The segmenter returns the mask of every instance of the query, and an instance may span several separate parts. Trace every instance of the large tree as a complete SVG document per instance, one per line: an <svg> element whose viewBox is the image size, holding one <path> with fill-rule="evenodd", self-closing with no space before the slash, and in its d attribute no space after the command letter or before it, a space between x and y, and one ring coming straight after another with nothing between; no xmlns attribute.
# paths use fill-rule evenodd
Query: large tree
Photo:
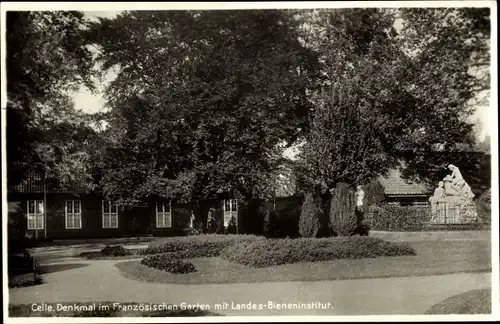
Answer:
<svg viewBox="0 0 500 324"><path fill-rule="evenodd" d="M402 150L407 166L402 175L423 180L429 180L434 184L448 172L447 165L453 163L461 168L466 181L470 182L477 195L489 185L490 171L489 155L475 152L474 127L470 119L478 106L487 103L490 89L490 8L449 8L427 9L408 8L400 10L402 21L401 36L402 44L411 59L407 71L412 87L411 95L416 99L418 111L423 118L415 118L415 122L420 124L419 136L411 136L410 131L404 139L404 146L411 149Z"/></svg>
<svg viewBox="0 0 500 324"><path fill-rule="evenodd" d="M54 147L53 135L61 131L52 128L61 119L72 120L74 111L72 103L68 96L68 91L77 90L83 85L93 90L93 77L99 75L94 68L94 63L91 52L88 48L84 33L87 26L82 12L69 11L35 11L16 12L7 12L6 22L7 90L7 135L7 168L9 184L15 184L22 180L27 168L39 167L42 172L47 157L50 150L48 146ZM67 174L74 173L70 166L74 162L64 153L64 160L60 159L53 166L61 170L66 168ZM60 143L69 137L59 134L56 137ZM71 127L65 129L66 136L71 132ZM53 173L55 178L59 176Z"/></svg>
<svg viewBox="0 0 500 324"><path fill-rule="evenodd" d="M396 158L392 153L398 149L398 136L405 127L404 122L397 122L397 118L404 118L406 107L412 103L402 84L406 57L397 45L393 24L395 19L393 13L377 9L347 9L345 10L324 10L313 12L306 22L308 28L304 33L305 43L319 53L321 64L322 78L319 88L311 95L315 104L311 124L311 129L306 138L300 155L302 164L302 174L309 186L317 182L323 183L326 188L334 188L337 183L342 182L353 184L366 182L395 165ZM395 84L394 80L400 80L401 84Z"/></svg>
<svg viewBox="0 0 500 324"><path fill-rule="evenodd" d="M230 196L247 201L271 195L272 178L284 148L307 130L309 106L306 90L311 87L314 56L301 45L297 38L296 20L286 12L273 10L260 11L206 11L126 12L113 19L102 19L95 27L96 42L102 50L99 58L104 68L118 67L118 75L106 91L112 117L110 125L112 142L107 159L110 170L104 179L104 188L108 193L119 192L125 200L136 202L152 196L183 199L198 202ZM200 208L200 214L204 214L206 208Z"/></svg>
<svg viewBox="0 0 500 324"><path fill-rule="evenodd" d="M319 84L318 90L311 95L315 107L309 132L302 147L300 172L307 191L319 184L324 187L322 193L325 205L337 183L364 184L405 161L405 176L428 180L454 160L454 153L460 145L471 145L473 127L469 120L473 110L470 103L479 89L481 79L469 69L474 63L487 64L487 48L488 34L484 32L489 20L484 10L439 9L433 10L342 9L313 11L304 15L303 36L305 44L319 54L323 79ZM438 150L450 153L446 155L434 154Z"/></svg>
<svg viewBox="0 0 500 324"><path fill-rule="evenodd" d="M436 151L457 151L473 142L473 126L469 118L475 109L470 104L478 92L488 86L488 75L473 72L471 67L488 65L489 9L414 9L396 10L374 9L322 10L309 16L305 35L306 43L320 54L324 79L319 90L313 95L315 106L313 125L303 149L304 161L308 167L312 181L322 180L331 188L336 182L362 183L380 174L402 160L407 162L407 170L414 175L425 169L429 172L434 167L442 167L442 163L428 158Z"/></svg>

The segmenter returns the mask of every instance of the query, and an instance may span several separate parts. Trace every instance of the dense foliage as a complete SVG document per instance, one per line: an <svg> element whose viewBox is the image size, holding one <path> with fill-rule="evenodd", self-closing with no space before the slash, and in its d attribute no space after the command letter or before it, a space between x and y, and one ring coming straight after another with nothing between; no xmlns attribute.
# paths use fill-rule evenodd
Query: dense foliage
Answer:
<svg viewBox="0 0 500 324"><path fill-rule="evenodd" d="M283 150L291 145L302 144L294 176L302 193L313 195L322 213L301 218L301 233L306 236L317 236L315 223L328 219L328 206L336 206L333 223L350 215L349 204L341 211L339 201L348 197L331 196L331 192L339 183L367 185L391 168L404 162L403 176L434 183L443 176L449 163L457 164L477 196L490 187L491 167L487 147L474 145L473 128L470 119L481 98L488 95L490 79L490 10L486 8L356 8L358 9L207 11L124 11L114 18L89 22L82 12L66 11L13 12L7 13L7 168L10 185L20 182L26 168L39 168L50 183L67 188L82 187L101 190L120 204L137 205L155 197L190 202L197 222L205 229L211 201L237 197L246 207L249 215L258 215L263 201L276 195L276 187L282 180ZM67 92L84 86L94 90L96 77L113 70L117 76L104 89L107 113L91 115L76 111ZM213 232L222 232L221 224L213 224ZM339 235L347 235L351 230L335 229ZM252 226L261 229L263 224L256 222ZM108 128L100 128L103 119Z"/></svg>
<svg viewBox="0 0 500 324"><path fill-rule="evenodd" d="M102 256L124 256L129 255L131 254L129 250L123 247L122 245L110 246L107 245L107 246L103 248L100 252Z"/></svg>
<svg viewBox="0 0 500 324"><path fill-rule="evenodd" d="M421 231L425 229L425 225L431 220L431 214L429 209L416 206L381 205L374 205L369 208L367 220L373 230L386 231Z"/></svg>
<svg viewBox="0 0 500 324"><path fill-rule="evenodd" d="M175 252L188 257L211 257L219 255L221 250L238 242L249 242L264 239L262 237L251 235L198 235L194 236L166 238L152 242L140 253L145 254L153 254Z"/></svg>
<svg viewBox="0 0 500 324"><path fill-rule="evenodd" d="M344 183L338 183L335 188L334 192L331 199L329 214L330 221L330 225L334 234L340 236L345 236L354 234L357 228L361 225L358 221L355 213L356 205L353 188Z"/></svg>
<svg viewBox="0 0 500 324"><path fill-rule="evenodd" d="M311 73L314 56L300 45L292 18L281 11L224 11L126 12L113 19L103 19L94 25L96 45L101 49L98 59L105 69L118 65L122 67L116 78L106 89L106 98L111 109L109 155L103 162L107 172L102 181L104 192L112 194L119 192L123 200L133 202L151 195L194 202L196 218L206 223L207 208L202 201L225 198L229 194L243 201L271 195L275 169L279 166L284 142L290 143L306 129L307 117L310 106L306 97L306 89L311 86Z"/></svg>
<svg viewBox="0 0 500 324"><path fill-rule="evenodd" d="M161 255L147 256L141 260L141 264L153 268L171 273L178 274L184 274L197 271L195 267L192 263L184 261L179 259L171 258L171 256L167 254L159 254Z"/></svg>
<svg viewBox="0 0 500 324"><path fill-rule="evenodd" d="M342 259L374 258L384 256L392 256L413 255L417 254L412 247L404 243L396 243L384 241L380 239L368 237L345 237L341 238L332 238L312 239L308 238L292 239L271 239L237 244L222 250L221 257L230 261L254 267L266 267L284 264L303 262L315 262Z"/></svg>
<svg viewBox="0 0 500 324"><path fill-rule="evenodd" d="M324 214L324 212L318 202L312 194L307 194L303 203L299 221L299 233L301 237L316 237L320 236L322 230L320 217Z"/></svg>
<svg viewBox="0 0 500 324"><path fill-rule="evenodd" d="M89 125L96 119L75 110L68 91L77 90L83 85L93 90L95 78L99 73L94 68L94 60L85 37L84 32L88 25L83 13L72 11L55 11L17 12L9 11L6 18L7 40L6 54L7 66L7 164L9 184L16 184L22 181L27 169L37 169L56 185L68 188L92 183L91 156L96 149L97 135Z"/></svg>

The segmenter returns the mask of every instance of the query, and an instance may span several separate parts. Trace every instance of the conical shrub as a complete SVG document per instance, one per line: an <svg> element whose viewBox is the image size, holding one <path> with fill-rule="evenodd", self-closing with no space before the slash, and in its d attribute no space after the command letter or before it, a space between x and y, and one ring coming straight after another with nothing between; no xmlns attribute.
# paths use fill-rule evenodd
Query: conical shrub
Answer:
<svg viewBox="0 0 500 324"><path fill-rule="evenodd" d="M299 223L299 233L301 237L318 237L320 234L321 223L320 222L322 211L321 207L316 202L312 193L307 194L303 203Z"/></svg>
<svg viewBox="0 0 500 324"><path fill-rule="evenodd" d="M348 236L354 233L358 225L355 210L356 207L355 202L355 193L349 185L345 183L338 183L335 188L331 201L329 214L330 218L330 226L334 234L338 236Z"/></svg>

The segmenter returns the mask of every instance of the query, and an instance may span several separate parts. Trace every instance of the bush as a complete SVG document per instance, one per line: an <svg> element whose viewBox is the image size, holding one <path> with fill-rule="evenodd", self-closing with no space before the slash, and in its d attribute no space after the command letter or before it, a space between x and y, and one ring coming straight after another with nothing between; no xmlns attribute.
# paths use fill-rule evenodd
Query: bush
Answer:
<svg viewBox="0 0 500 324"><path fill-rule="evenodd" d="M371 237L341 237L337 238L323 238L319 239L311 238L285 239L271 239L248 242L238 244L226 248L221 252L221 257L229 261L255 267L266 267L284 264L303 262L316 262L340 259L349 259L372 258L386 256L416 255L415 250L406 243L397 243L384 241L380 239Z"/></svg>
<svg viewBox="0 0 500 324"><path fill-rule="evenodd" d="M425 227L426 223L430 221L431 217L430 211L427 207L410 206L388 205L383 205L379 206L376 205L370 206L367 221L372 230L389 231L417 231L421 230Z"/></svg>
<svg viewBox="0 0 500 324"><path fill-rule="evenodd" d="M491 189L487 189L479 196L478 200L483 204L491 209Z"/></svg>
<svg viewBox="0 0 500 324"><path fill-rule="evenodd" d="M167 238L151 242L148 247L141 251L141 254L150 254L169 253L173 252L177 253L185 258L208 257L218 256L225 247L230 246L238 242L248 242L263 239L263 237L252 235L222 235L211 234L207 235L203 235Z"/></svg>
<svg viewBox="0 0 500 324"><path fill-rule="evenodd" d="M476 204L476 209L481 224L490 225L491 223L491 189L488 189L482 193L476 201L475 206Z"/></svg>
<svg viewBox="0 0 500 324"><path fill-rule="evenodd" d="M350 186L344 183L338 183L331 199L330 210L329 214L330 218L330 225L334 234L338 236L348 236L353 234L359 226L355 210L356 207L355 202L354 192L350 187Z"/></svg>
<svg viewBox="0 0 500 324"><path fill-rule="evenodd" d="M316 201L315 201L313 193L308 193L305 198L303 203L299 221L299 233L301 237L316 237L320 236L321 225L320 218L323 211Z"/></svg>
<svg viewBox="0 0 500 324"><path fill-rule="evenodd" d="M188 227L183 230L185 236L199 235L201 234L201 230L200 232L199 230L195 228Z"/></svg>
<svg viewBox="0 0 500 324"><path fill-rule="evenodd" d="M264 224L263 233L266 238L276 238L278 229L277 228L277 216L276 212L272 211L270 211L266 209L264 213Z"/></svg>
<svg viewBox="0 0 500 324"><path fill-rule="evenodd" d="M126 256L131 254L131 252L127 249L125 249L122 245L110 246L106 245L108 246L105 247L100 251L101 255L106 256Z"/></svg>
<svg viewBox="0 0 500 324"><path fill-rule="evenodd" d="M192 263L183 261L179 259L175 258L168 254L164 254L160 255L148 256L141 260L141 264L153 268L171 273L178 274L184 274L193 272L197 271L195 267Z"/></svg>
<svg viewBox="0 0 500 324"><path fill-rule="evenodd" d="M228 226L224 228L224 233L227 234L236 234L237 228L236 220L234 216L230 219Z"/></svg>
<svg viewBox="0 0 500 324"><path fill-rule="evenodd" d="M293 237L300 237L299 228L299 224L300 216L302 209L303 201L302 197L289 197L283 198L276 198L274 206L276 217L276 236L274 236L278 238Z"/></svg>
<svg viewBox="0 0 500 324"><path fill-rule="evenodd" d="M25 252L24 255L8 255L7 263L8 273L8 287L23 287L37 285L42 283L40 272L38 264L29 254L30 253Z"/></svg>
<svg viewBox="0 0 500 324"><path fill-rule="evenodd" d="M11 288L15 288L32 286L42 284L43 282L41 276L37 275L32 272L33 273L29 273L14 275L10 275L9 273L8 280L8 287Z"/></svg>
<svg viewBox="0 0 500 324"><path fill-rule="evenodd" d="M224 225L223 227L222 221L217 218L215 208L214 210L213 208L209 210L208 218L207 231L210 234L222 234Z"/></svg>

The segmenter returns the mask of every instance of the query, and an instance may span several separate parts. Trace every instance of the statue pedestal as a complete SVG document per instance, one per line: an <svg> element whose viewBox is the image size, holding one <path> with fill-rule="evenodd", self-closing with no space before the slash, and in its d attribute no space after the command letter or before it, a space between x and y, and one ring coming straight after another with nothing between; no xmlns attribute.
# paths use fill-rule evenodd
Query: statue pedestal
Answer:
<svg viewBox="0 0 500 324"><path fill-rule="evenodd" d="M477 222L478 216L475 204L471 201L465 201L460 197L447 197L437 202L436 206L433 211L431 219L430 224L469 224Z"/></svg>

